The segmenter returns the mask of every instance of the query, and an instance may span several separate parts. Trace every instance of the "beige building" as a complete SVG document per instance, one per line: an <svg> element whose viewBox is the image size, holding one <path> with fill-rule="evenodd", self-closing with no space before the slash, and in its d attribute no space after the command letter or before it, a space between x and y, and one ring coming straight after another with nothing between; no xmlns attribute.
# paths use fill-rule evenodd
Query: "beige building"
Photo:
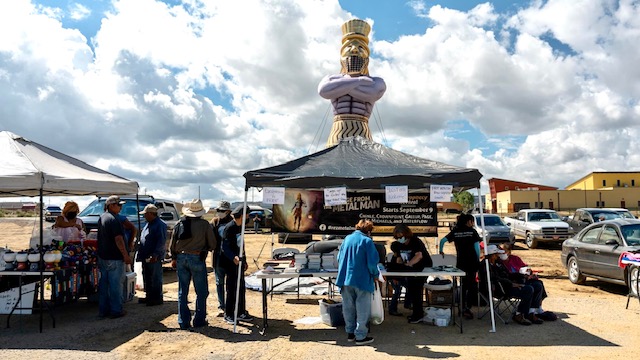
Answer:
<svg viewBox="0 0 640 360"><path fill-rule="evenodd" d="M584 207L628 208L637 216L640 209L640 172L593 172L571 184L564 190L535 190L503 191L496 194L495 204L496 212L500 214L514 213L523 208L547 208L562 211L570 211ZM491 202L484 205L487 210L491 209Z"/></svg>

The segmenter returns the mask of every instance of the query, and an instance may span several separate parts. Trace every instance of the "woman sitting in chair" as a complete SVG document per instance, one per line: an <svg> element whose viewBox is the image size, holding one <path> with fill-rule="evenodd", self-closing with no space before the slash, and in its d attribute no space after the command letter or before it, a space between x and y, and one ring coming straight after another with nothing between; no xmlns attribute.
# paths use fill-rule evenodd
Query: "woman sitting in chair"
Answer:
<svg viewBox="0 0 640 360"><path fill-rule="evenodd" d="M415 235L407 225L401 224L394 228L393 236L395 240L391 245L393 256L391 260L387 265L388 271L407 272L417 272L421 271L426 267L432 267L432 260L424 244L420 238ZM397 307L402 285L406 286L407 292L406 296L412 309L412 315L408 317L409 323L417 323L421 322L424 316L424 312L422 304L423 294L424 277L412 277L393 279L392 281L394 292L392 299L389 306L389 314L397 316L402 315L397 311Z"/></svg>
<svg viewBox="0 0 640 360"><path fill-rule="evenodd" d="M518 276L522 277L524 283L533 287L535 293L541 293L541 303L547 296L547 294L543 282L539 280L536 274L533 274L528 265L518 256L512 254L512 245L508 243L501 244L501 247L505 253L499 255L500 261L512 276ZM537 316L539 318L545 321L555 321L558 317L552 312L543 310L541 306L537 308L531 309Z"/></svg>

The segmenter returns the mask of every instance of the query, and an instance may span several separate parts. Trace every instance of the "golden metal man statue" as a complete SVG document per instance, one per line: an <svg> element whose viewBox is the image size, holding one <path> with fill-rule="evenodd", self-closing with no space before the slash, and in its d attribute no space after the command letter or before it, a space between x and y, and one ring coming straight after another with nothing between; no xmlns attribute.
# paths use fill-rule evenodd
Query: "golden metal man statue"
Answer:
<svg viewBox="0 0 640 360"><path fill-rule="evenodd" d="M327 76L319 83L318 92L323 98L330 99L332 103L334 115L333 125L327 143L327 147L335 145L343 138L354 136L360 136L372 140L368 122L374 103L382 97L386 89L386 84L382 78L369 76L368 66L369 60L368 36L371 28L369 24L362 20L354 19L342 24L341 74Z"/></svg>

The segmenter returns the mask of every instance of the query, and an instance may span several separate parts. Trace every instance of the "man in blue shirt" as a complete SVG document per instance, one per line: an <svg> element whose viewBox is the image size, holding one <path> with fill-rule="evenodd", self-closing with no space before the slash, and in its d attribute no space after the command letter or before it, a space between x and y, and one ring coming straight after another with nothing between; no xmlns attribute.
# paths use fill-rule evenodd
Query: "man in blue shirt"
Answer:
<svg viewBox="0 0 640 360"><path fill-rule="evenodd" d="M167 229L167 225L157 216L158 208L153 204L148 204L140 214L144 215L147 222L140 236L140 246L138 252L137 261L142 262L142 271L144 286L146 297L138 300L139 303L144 303L148 306L161 305L163 301L162 259L164 258Z"/></svg>
<svg viewBox="0 0 640 360"><path fill-rule="evenodd" d="M123 288L125 277L125 264L133 264L125 245L123 226L119 220L118 215L124 203L118 196L112 195L106 199L106 211L100 217L98 221L98 232L97 236L98 250L98 266L100 271L99 290L99 317L107 317L116 318L124 316L126 313L123 308Z"/></svg>
<svg viewBox="0 0 640 360"><path fill-rule="evenodd" d="M343 314L345 322L345 329L348 335L348 341L355 341L357 346L373 342L373 338L367 336L368 332L367 324L371 313L371 299L374 288L374 281L379 277L379 271L377 265L379 261L379 255L371 238L370 234L373 229L373 222L369 220L360 220L356 226L356 231L345 238L339 250L338 257L339 264L336 285L341 288L341 293L343 301Z"/></svg>

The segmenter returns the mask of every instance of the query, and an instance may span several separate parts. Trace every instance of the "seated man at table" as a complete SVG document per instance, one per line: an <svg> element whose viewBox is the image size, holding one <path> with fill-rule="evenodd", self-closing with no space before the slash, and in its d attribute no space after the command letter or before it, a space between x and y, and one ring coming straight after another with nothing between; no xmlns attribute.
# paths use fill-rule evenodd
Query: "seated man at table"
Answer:
<svg viewBox="0 0 640 360"><path fill-rule="evenodd" d="M404 224L399 224L394 228L393 235L395 241L391 244L391 248L394 253L392 260L387 266L388 271L397 272L420 272L426 267L432 267L432 260L422 240L414 234L408 226ZM424 316L424 312L422 304L423 296L423 289L425 277L420 277L412 276L406 278L407 297L411 305L412 311L412 315L408 317L409 323L417 323L421 322ZM398 314L397 309L397 302L401 288L394 287L394 294L388 311L392 315Z"/></svg>

